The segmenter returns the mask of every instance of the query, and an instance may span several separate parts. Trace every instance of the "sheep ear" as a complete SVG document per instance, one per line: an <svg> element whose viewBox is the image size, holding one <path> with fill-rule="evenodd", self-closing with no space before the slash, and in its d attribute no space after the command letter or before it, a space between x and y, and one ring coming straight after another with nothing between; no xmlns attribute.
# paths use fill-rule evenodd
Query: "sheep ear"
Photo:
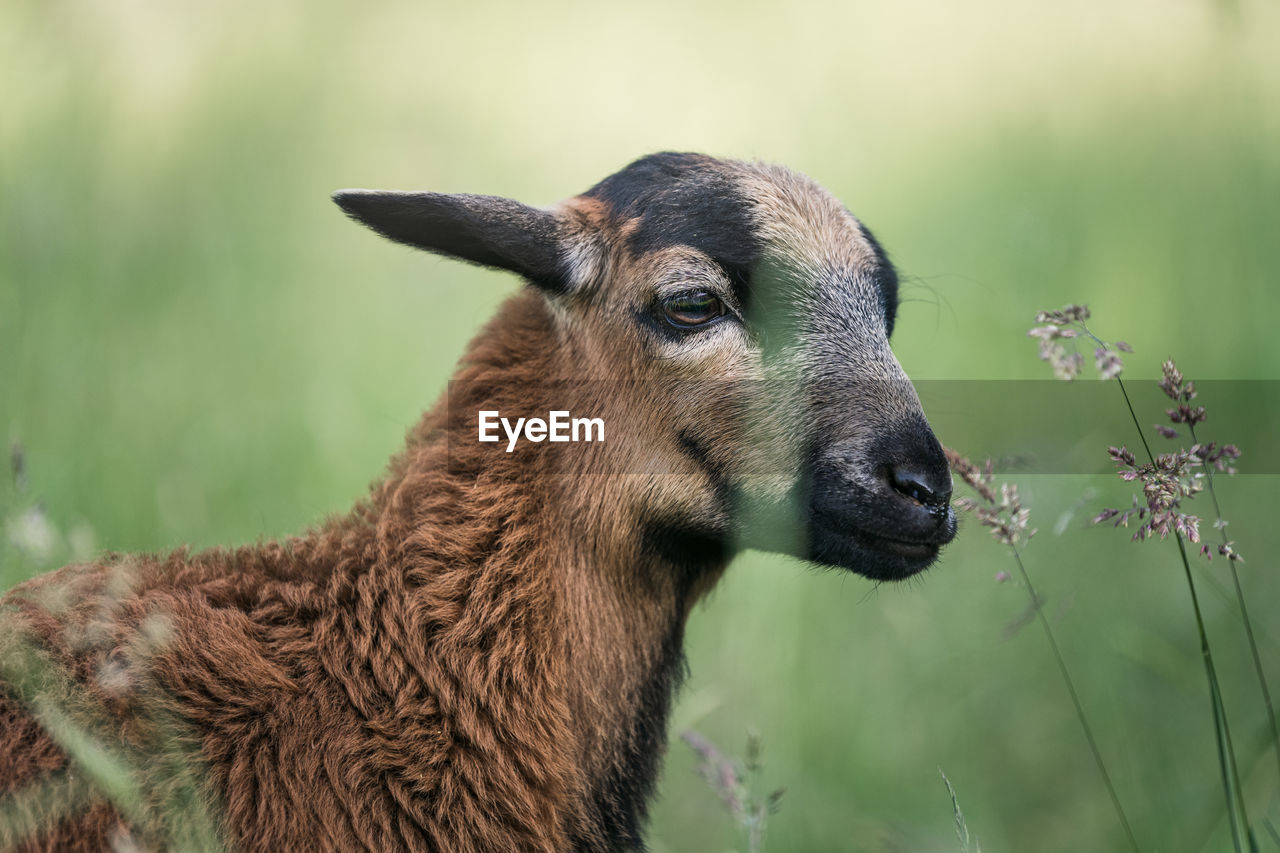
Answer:
<svg viewBox="0 0 1280 853"><path fill-rule="evenodd" d="M566 285L558 236L558 217L552 212L531 207L507 198L480 195L360 190L354 189L335 192L332 199L350 217L394 241L477 264L516 272L541 288L553 291L564 290Z"/></svg>

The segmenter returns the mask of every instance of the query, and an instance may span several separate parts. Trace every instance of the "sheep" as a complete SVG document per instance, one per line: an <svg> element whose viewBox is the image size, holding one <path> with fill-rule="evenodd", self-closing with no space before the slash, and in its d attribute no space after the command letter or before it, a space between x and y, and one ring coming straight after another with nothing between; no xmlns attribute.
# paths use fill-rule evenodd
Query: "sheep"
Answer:
<svg viewBox="0 0 1280 853"><path fill-rule="evenodd" d="M642 850L646 812L664 752L668 711L684 667L682 636L691 610L743 548L761 548L885 581L908 577L930 565L955 532L948 464L889 345L898 303L896 273L878 242L835 198L806 177L776 166L665 152L643 158L551 209L496 197L352 190L333 196L345 214L394 241L521 276L527 282L470 343L443 398L426 412L367 499L300 537L231 549L106 557L34 578L6 595L0 633L0 847L89 851L126 843L148 848L198 843L262 851L380 849L475 851ZM600 420L600 442L480 441L497 414L528 418L557 411ZM125 771L113 778L85 754Z"/></svg>

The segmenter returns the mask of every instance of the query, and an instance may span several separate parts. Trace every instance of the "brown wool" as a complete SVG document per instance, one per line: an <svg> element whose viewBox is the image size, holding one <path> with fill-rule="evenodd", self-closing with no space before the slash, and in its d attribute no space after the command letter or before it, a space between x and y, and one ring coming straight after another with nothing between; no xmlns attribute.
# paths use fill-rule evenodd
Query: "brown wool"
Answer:
<svg viewBox="0 0 1280 853"><path fill-rule="evenodd" d="M506 302L464 353L449 393L424 415L367 499L301 536L239 548L151 555L112 555L35 578L7 593L0 611L0 849L66 851L216 846L245 850L552 851L638 849L665 742L670 699L683 673L682 633L692 606L713 586L748 533L731 502L735 489L781 505L800 482L814 482L807 512L820 500L827 527L807 526L798 537L746 543L891 581L924 569L956 531L945 459L887 342L897 305L897 279L878 244L839 202L807 179L778 168L671 153L650 156L549 211L490 197L348 191L334 197L347 213L394 240L522 275L530 284ZM693 330L661 320L664 293L699 282L680 317L769 291L794 340L778 384L760 386L763 358L745 318ZM524 443L513 451L477 440L477 409L547 414L541 383L566 377L552 407L603 418L609 440L593 446ZM751 387L782 388L778 398L745 398Z"/></svg>

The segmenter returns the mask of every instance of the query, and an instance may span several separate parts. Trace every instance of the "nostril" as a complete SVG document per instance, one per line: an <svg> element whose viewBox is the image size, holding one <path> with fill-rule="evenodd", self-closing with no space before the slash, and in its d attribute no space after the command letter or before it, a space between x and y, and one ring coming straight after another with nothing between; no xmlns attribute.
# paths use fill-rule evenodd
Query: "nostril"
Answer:
<svg viewBox="0 0 1280 853"><path fill-rule="evenodd" d="M922 504L935 506L943 504L949 499L951 491L949 479L946 485L931 481L927 474L908 466L901 466L890 469L890 482L896 491Z"/></svg>

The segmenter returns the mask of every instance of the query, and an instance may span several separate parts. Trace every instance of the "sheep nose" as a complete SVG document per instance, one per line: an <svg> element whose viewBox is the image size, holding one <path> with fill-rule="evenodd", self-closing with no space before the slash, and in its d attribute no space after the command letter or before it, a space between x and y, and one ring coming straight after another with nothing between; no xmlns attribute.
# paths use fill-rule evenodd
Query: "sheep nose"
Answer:
<svg viewBox="0 0 1280 853"><path fill-rule="evenodd" d="M924 469L909 464L894 466L889 472L889 480L895 491L925 506L938 506L945 505L951 497L952 485L950 476L946 469ZM945 475L944 482L941 475Z"/></svg>

